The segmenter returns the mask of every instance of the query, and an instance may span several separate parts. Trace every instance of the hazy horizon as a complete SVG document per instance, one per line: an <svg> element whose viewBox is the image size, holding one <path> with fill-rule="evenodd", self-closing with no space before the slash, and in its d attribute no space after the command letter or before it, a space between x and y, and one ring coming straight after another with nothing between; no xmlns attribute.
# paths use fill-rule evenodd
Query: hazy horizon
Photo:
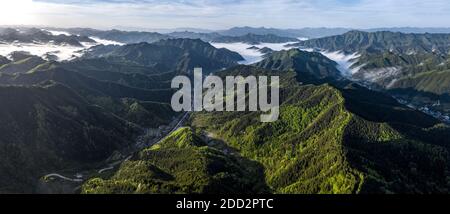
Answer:
<svg viewBox="0 0 450 214"><path fill-rule="evenodd" d="M433 0L424 2L417 0L382 0L378 1L360 0L284 0L276 1L264 0L260 1L252 0L181 0L167 1L145 0L141 1L129 0L3 0L0 16L0 25L25 25L63 27L85 27L101 29L109 29L122 27L132 29L160 29L193 28L213 30L227 29L236 26L242 26L293 29L309 27L346 28L360 29L402 27L437 28L449 28L450 7L446 0Z"/></svg>

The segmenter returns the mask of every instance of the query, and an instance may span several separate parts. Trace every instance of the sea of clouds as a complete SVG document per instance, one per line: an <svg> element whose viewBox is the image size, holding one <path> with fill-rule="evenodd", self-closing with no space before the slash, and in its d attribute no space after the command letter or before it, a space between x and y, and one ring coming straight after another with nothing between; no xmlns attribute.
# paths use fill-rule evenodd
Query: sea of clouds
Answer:
<svg viewBox="0 0 450 214"><path fill-rule="evenodd" d="M59 61L70 60L79 57L83 54L85 50L97 45L122 45L124 44L114 41L106 40L94 37L89 37L96 42L94 43L82 43L83 46L81 47L66 45L58 45L51 43L20 43L16 42L10 43L0 43L0 55L7 56L11 53L17 51L22 51L27 52L33 55L39 56L44 58L48 55L52 55L57 57ZM59 31L47 30L54 35L70 35L70 33L62 31Z"/></svg>
<svg viewBox="0 0 450 214"><path fill-rule="evenodd" d="M244 64L251 64L256 63L262 60L263 60L264 54L262 53L258 50L253 49L249 49L249 48L254 46L259 48L260 49L266 47L271 49L275 51L287 50L293 48L291 47L286 47L287 45L292 44L294 43L290 42L291 43L261 43L257 45L253 45L245 43L211 43L214 47L219 48L225 48L229 50L234 51L242 55L245 60L239 63Z"/></svg>
<svg viewBox="0 0 450 214"><path fill-rule="evenodd" d="M7 43L9 44L0 43L0 55L7 56L11 53L17 51L23 51L31 53L29 54L40 56L44 58L48 55L52 55L57 57L58 61L71 60L81 56L88 49L97 45L125 45L122 43L110 40L107 40L95 37L89 37L96 42L94 43L82 43L83 47L79 47L67 45L58 45L51 43L47 43L43 44L39 43ZM254 46L260 49L266 47L276 51L293 49L287 45L295 43L293 42L288 43L262 43L255 45L244 43L210 43L217 48L225 48L229 50L234 51L242 55L245 60L239 63L243 64L254 64L264 59L264 54L258 50L249 48ZM344 76L348 76L350 77L354 74L359 71L359 68L352 68L352 66L359 55L356 53L348 55L338 51L334 52L321 51L322 54L332 60L338 63L338 68ZM71 35L70 33L62 31L46 30L54 35ZM302 49L300 50L312 52L316 50L310 49ZM299 40L307 40L307 38L299 38Z"/></svg>
<svg viewBox="0 0 450 214"><path fill-rule="evenodd" d="M293 49L287 45L294 44L292 43L262 43L257 45L253 45L244 43L211 43L214 47L219 48L225 48L238 53L243 56L245 60L239 63L244 64L253 64L263 60L264 54L257 50L248 48L254 46L260 49L266 47L276 51ZM334 61L338 64L337 68L341 71L343 76L351 77L351 76L359 71L360 67L353 68L353 66L357 59L357 58L361 56L357 53L349 54L345 54L339 51L332 52L326 51L320 51L320 53ZM304 51L312 52L317 50L307 48L309 49L300 49ZM309 40L307 38L297 38L301 41Z"/></svg>

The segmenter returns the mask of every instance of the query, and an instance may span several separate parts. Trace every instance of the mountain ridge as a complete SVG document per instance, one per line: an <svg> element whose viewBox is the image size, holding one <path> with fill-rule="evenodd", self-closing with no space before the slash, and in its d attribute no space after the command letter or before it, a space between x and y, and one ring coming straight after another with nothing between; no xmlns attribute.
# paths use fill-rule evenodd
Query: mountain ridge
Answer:
<svg viewBox="0 0 450 214"><path fill-rule="evenodd" d="M0 86L0 98L5 105L2 105L0 113L2 118L0 145L1 160L0 169L1 185L0 192L31 193L36 191L38 178L53 170L55 171L75 167L83 167L100 162L108 158L115 151L126 149L134 144L133 137L141 132L140 128L125 121L103 110L97 106L90 105L87 101L68 88L59 84L50 83L44 86L21 87L13 86Z"/></svg>

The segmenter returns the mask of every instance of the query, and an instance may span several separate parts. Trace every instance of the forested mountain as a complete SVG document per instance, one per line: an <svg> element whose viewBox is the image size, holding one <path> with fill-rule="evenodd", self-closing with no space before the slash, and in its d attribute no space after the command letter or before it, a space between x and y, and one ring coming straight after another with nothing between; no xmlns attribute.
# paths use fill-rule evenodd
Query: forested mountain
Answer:
<svg viewBox="0 0 450 214"><path fill-rule="evenodd" d="M54 35L47 31L35 28L31 28L27 29L19 30L11 28L0 29L0 43L14 43L12 42L21 43L51 43L59 45L83 46L81 42L95 43L95 41L85 36L69 35L71 36L65 35Z"/></svg>
<svg viewBox="0 0 450 214"><path fill-rule="evenodd" d="M106 58L99 57L91 58L85 57L87 58L78 58L74 60L62 63L61 65L71 69L76 69L81 71L79 72L84 72L92 70L103 72L115 72L123 74L127 74L131 75L136 74L140 74L150 76L160 75L164 76L171 73L164 69L159 67L151 67L139 65L135 63L126 62L118 60L118 62L111 61Z"/></svg>
<svg viewBox="0 0 450 214"><path fill-rule="evenodd" d="M11 62L9 59L4 56L0 56L0 66L2 66Z"/></svg>
<svg viewBox="0 0 450 214"><path fill-rule="evenodd" d="M5 106L1 110L4 126L3 137L0 141L0 146L7 155L2 154L2 165L4 174L0 173L2 177L1 192L32 192L37 191L37 183L40 177L46 174L63 170L78 170L93 167L85 164L99 164L113 154L117 155L118 151L126 149L124 156L134 148L137 136L142 134L143 130L139 126L156 128L161 125L168 124L176 115L168 104L172 91L167 88L149 90L131 87L109 81L103 81L85 76L78 72L64 69L61 65L49 64L45 63L26 73L6 74L0 74L0 85L12 85L7 87L2 87L3 95L0 99ZM85 152L90 149L96 159L87 159L92 156L88 152L82 156L78 151ZM51 85L41 89L40 85ZM79 155L78 159L69 155ZM35 153L32 148L39 148ZM70 157L62 157L63 153ZM52 82L58 82L55 87Z"/></svg>
<svg viewBox="0 0 450 214"><path fill-rule="evenodd" d="M220 61L223 63L227 63L234 64L238 61L242 61L244 59L237 53L224 48L219 48L221 49L216 48L210 44L202 41L198 39L194 40L190 39L170 39L168 40L163 40L154 44L160 46L171 46L198 53L199 54L204 55L216 61Z"/></svg>
<svg viewBox="0 0 450 214"><path fill-rule="evenodd" d="M220 76L247 75L276 75L281 77L281 111L280 119L273 123L260 123L259 118L260 112L200 112L192 115L190 125L195 128L181 128L159 143L141 151L128 161L124 162L112 176L107 178L93 178L83 185L83 193L239 193L243 192L258 193L269 192L278 193L448 193L448 185L450 161L448 140L450 128L429 116L400 104L392 98L381 93L372 91L353 83L338 80L333 84L305 84L301 73L294 70L282 71L272 71L252 66L239 66L220 72Z"/></svg>
<svg viewBox="0 0 450 214"><path fill-rule="evenodd" d="M419 73L415 75L410 76L399 79L392 84L389 88L393 89L397 88L414 89L418 91L426 92L435 94L439 95L450 94L450 70L445 70L443 71L432 71Z"/></svg>
<svg viewBox="0 0 450 214"><path fill-rule="evenodd" d="M311 81L323 79L341 79L341 72L337 68L337 63L331 60L319 53L315 52L309 52L303 51L296 49L292 49L287 51L281 51L270 54L263 60L255 64L255 66L270 70L286 71L291 70L296 70L306 81L306 77L311 77Z"/></svg>
<svg viewBox="0 0 450 214"><path fill-rule="evenodd" d="M450 34L406 34L402 33L385 31L369 33L370 32L356 31L351 31L341 35L315 39L299 42L298 45L300 46L312 48L320 48L329 51L342 51L346 53L353 53L357 52L362 54L365 53L396 52L404 54L437 52L447 54L450 50Z"/></svg>
<svg viewBox="0 0 450 214"><path fill-rule="evenodd" d="M99 58L95 59L79 59L68 62L56 64L68 70L75 71L89 77L99 80L112 82L135 88L150 89L165 89L170 88L170 81L175 74L172 72L165 72L159 71L150 67L140 66L135 66L118 63L111 63L103 58Z"/></svg>
<svg viewBox="0 0 450 214"><path fill-rule="evenodd" d="M11 52L12 61L8 60L3 60L4 64L0 66L0 73L10 74L17 73L23 73L28 71L45 62L47 62L45 60L40 57L31 55L26 53L17 52L13 52L12 54Z"/></svg>
<svg viewBox="0 0 450 214"><path fill-rule="evenodd" d="M214 147L207 144L208 142L190 128L184 127L169 135L158 144L143 150L121 165L117 172L109 179L93 178L83 185L82 193L123 194L139 193L156 194L154 193L165 194L183 193L186 194L201 193L205 194L254 193L267 193L268 189L264 180L262 167L257 163L241 157L230 155L223 150Z"/></svg>
<svg viewBox="0 0 450 214"><path fill-rule="evenodd" d="M203 67L204 71L209 72L217 71L230 66L237 65L237 62L244 60L239 54L225 49L218 49L207 43L200 40L182 39L169 39L151 44L147 43L143 43L120 46L97 46L92 48L85 54L84 58L96 58L103 57L112 62L127 62L130 64L152 67L156 69L168 71L175 71L185 73L191 72L194 67Z"/></svg>
<svg viewBox="0 0 450 214"><path fill-rule="evenodd" d="M309 52L296 49L277 51L267 48L257 49L265 54L262 61L249 66L237 65L244 58L237 53L224 49L219 49L204 41L207 37L226 38L223 42L244 42L253 43L270 42L281 43L293 41L289 36L246 34L235 36L219 37L215 34L198 34L182 33L167 35L138 32L100 31L89 29L73 29L69 33L100 38L134 44L116 45L100 45L89 48L80 58L57 62L22 52L14 52L6 58L0 56L0 134L0 192L37 192L37 181L48 173L57 172L73 173L87 170L81 193L345 193L449 193L450 141L450 127L433 117L398 102L404 99L419 103L435 103L434 108L449 109L449 36L444 34L408 34L385 32L371 33L352 31L343 35L300 42L296 46L329 52ZM202 67L205 74L213 72L222 77L256 75L280 76L280 119L272 123L260 123L260 112L193 112L185 127L177 130L187 117L171 111L170 100L174 91L170 87L171 78L180 74L191 75L194 67ZM351 68L359 70L349 77L342 73L338 63L325 56L334 51L349 54L358 53ZM371 90L353 81L366 84L379 91ZM113 158L117 164L103 168ZM264 33L274 29L257 29ZM108 173L98 172L107 169Z"/></svg>
<svg viewBox="0 0 450 214"><path fill-rule="evenodd" d="M281 118L275 123L260 123L259 118L260 112L232 112L196 113L192 119L193 126L207 131L211 135L226 142L230 146L240 152L242 156L258 162L264 166L267 185L276 193L415 193L448 192L449 158L448 136L450 129L431 117L401 105L391 98L380 93L371 91L355 84L317 85L300 84L303 76L293 71L271 72L251 67L240 66L224 72L220 75L281 75Z"/></svg>
<svg viewBox="0 0 450 214"><path fill-rule="evenodd" d="M173 122L178 115L171 109L170 100L174 91L170 88L170 81L177 74L187 72L197 66L202 67L211 72L235 65L243 58L239 54L223 49L217 49L201 40L175 39L158 42L153 44L143 43L121 46L98 46L91 49L84 57L62 62L48 61L24 52L15 52L10 55L11 60L4 58L0 70L0 85L4 95L0 100L4 105L1 112L4 123L1 133L5 133L0 140L0 151L12 153L7 155L2 154L2 182L0 186L0 192L37 192L39 179L46 174L61 171L73 173L98 167L113 155L117 159L117 154L128 155L138 147L160 135L164 127ZM80 152L87 152L86 156L80 157ZM98 152L96 156L89 152ZM30 154L37 147L36 153ZM69 157L62 157L65 153Z"/></svg>
<svg viewBox="0 0 450 214"><path fill-rule="evenodd" d="M391 67L413 67L415 70L420 69L424 70L440 66L447 62L450 51L450 34L407 34L395 32L373 32L373 33L358 31L352 31L342 35L304 41L298 42L295 46L302 48L315 48L330 52L341 52L344 54L356 54L359 56L353 60L352 68L361 70L365 72L369 70Z"/></svg>
<svg viewBox="0 0 450 214"><path fill-rule="evenodd" d="M84 97L90 102L103 107L113 113L138 124L149 127L154 127L168 122L173 114L168 104L173 91L169 87L169 85L164 83L157 79L153 82L155 86L160 86L163 88L151 87L149 89L133 87L142 82L137 82L137 77L129 74L117 73L117 75L130 77L129 84L134 86L130 86L124 85L122 79L114 81L111 76L108 76L109 81L95 79L102 75L106 75L111 73L103 73L100 71L94 71L94 75L86 76L90 73L83 75L83 70L68 70L62 65L46 63L38 67L25 73L7 74L0 74L0 84L7 85L22 85L29 86L38 84L49 81L54 81L68 86ZM135 114L144 114L146 118L136 118L131 114L138 105L143 110ZM149 106L144 103L153 102L154 104ZM152 112L157 105L157 109L161 109L156 112ZM147 77L147 80L151 80L150 76L141 75ZM130 99L135 101L130 102Z"/></svg>
<svg viewBox="0 0 450 214"><path fill-rule="evenodd" d="M344 54L356 54L356 58L351 60L351 79L363 82L374 88L384 90L393 95L404 100L412 105L433 110L433 114L442 119L447 119L442 114L449 113L448 108L450 104L448 87L445 84L445 76L449 67L450 41L450 34L408 34L396 32L370 32L352 31L342 35L304 41L298 43L297 46L301 48L313 48L331 52L335 51ZM439 102L439 106L434 104Z"/></svg>
<svg viewBox="0 0 450 214"><path fill-rule="evenodd" d="M112 114L97 106L92 105L85 99L71 89L56 83L50 83L40 86L25 87L11 86L0 86L0 99L2 104L0 108L0 134L0 193L28 193L36 191L38 178L50 172L66 169L87 167L102 161L109 157L115 151L123 150L133 146L135 137L141 132L138 127Z"/></svg>

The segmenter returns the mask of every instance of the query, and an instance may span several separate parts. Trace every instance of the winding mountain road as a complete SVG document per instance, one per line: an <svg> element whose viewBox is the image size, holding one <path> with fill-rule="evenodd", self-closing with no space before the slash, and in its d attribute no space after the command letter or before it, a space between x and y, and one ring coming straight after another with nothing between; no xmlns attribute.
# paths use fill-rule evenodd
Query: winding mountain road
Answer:
<svg viewBox="0 0 450 214"><path fill-rule="evenodd" d="M45 176L47 178L56 177L67 181L76 182L82 182L85 180L76 178L75 179L69 178L65 176L55 173L52 173Z"/></svg>
<svg viewBox="0 0 450 214"><path fill-rule="evenodd" d="M186 112L171 130L171 131L167 133L164 137L162 137L154 143L148 146L153 146L153 145L161 143L163 139L170 135L181 127L188 117L190 112ZM79 178L70 178L57 173L51 173L46 175L43 177L49 178L54 177L62 179L67 181L80 183L84 181L83 179ZM110 170L114 169L114 167L130 159L133 156L128 156L127 158L122 161L116 162L118 163L108 165L108 167L103 168L97 171L100 174Z"/></svg>

